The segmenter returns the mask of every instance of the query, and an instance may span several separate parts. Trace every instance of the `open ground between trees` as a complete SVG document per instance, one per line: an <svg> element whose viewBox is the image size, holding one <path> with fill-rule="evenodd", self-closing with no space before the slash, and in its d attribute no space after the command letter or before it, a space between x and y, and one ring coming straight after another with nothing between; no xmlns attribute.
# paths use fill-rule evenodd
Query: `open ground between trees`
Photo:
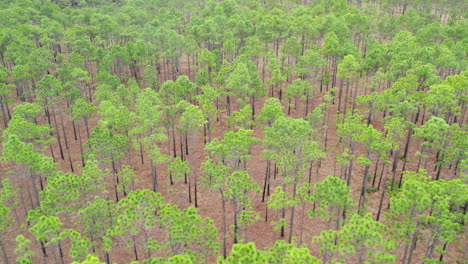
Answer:
<svg viewBox="0 0 468 264"><path fill-rule="evenodd" d="M466 116L468 83L466 71L466 10L462 2L352 1L292 1L121 1L42 1L3 1L0 5L0 106L2 113L0 215L0 249L3 263L131 263L344 263L464 263L468 257L466 226L468 201Z"/></svg>

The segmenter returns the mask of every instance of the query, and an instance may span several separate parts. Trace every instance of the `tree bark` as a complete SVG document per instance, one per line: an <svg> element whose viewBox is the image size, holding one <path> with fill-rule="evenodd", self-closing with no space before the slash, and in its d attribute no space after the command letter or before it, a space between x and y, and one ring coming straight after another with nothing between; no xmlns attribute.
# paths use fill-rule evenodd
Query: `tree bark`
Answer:
<svg viewBox="0 0 468 264"><path fill-rule="evenodd" d="M7 254L6 249L3 243L3 241L0 237L0 248L2 252L4 261L5 264L9 264L8 258Z"/></svg>

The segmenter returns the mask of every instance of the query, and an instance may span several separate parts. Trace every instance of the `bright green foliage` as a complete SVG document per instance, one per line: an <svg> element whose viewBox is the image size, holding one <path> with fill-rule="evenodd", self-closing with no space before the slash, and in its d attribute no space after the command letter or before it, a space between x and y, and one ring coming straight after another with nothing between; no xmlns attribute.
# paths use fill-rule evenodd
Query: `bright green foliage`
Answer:
<svg viewBox="0 0 468 264"><path fill-rule="evenodd" d="M366 166L370 166L371 164L371 160L361 155L357 158L356 162L357 160L357 164L365 165Z"/></svg>
<svg viewBox="0 0 468 264"><path fill-rule="evenodd" d="M151 237L150 236L149 230L157 225L159 221L156 213L164 206L164 198L158 193L153 192L147 189L143 190L135 190L129 193L127 197L119 201L117 208L118 213L115 222L114 230L115 234L123 236L128 235L134 236L143 232L145 238L143 247L148 252L156 250L160 247L158 242ZM132 242L129 237L126 237L128 243Z"/></svg>
<svg viewBox="0 0 468 264"><path fill-rule="evenodd" d="M258 184L254 182L254 181L247 171L234 171L227 179L227 185L226 198L236 200L240 203L240 206L243 206L247 201L242 200L248 197L243 196L250 191L255 191L253 192L259 193L260 190Z"/></svg>
<svg viewBox="0 0 468 264"><path fill-rule="evenodd" d="M345 117L344 118L344 122L339 122L337 125L338 130L340 137L341 137L347 141L345 142L351 142L356 141L358 137L359 137L366 126L360 122L363 118L363 116L358 114L352 114L354 115L349 115ZM342 119L339 116L338 120Z"/></svg>
<svg viewBox="0 0 468 264"><path fill-rule="evenodd" d="M12 185L9 178L3 180L1 184L0 195L0 237L2 232L7 228L8 228L11 223L13 219L9 214L11 209L15 207L16 205L16 198L17 191Z"/></svg>
<svg viewBox="0 0 468 264"><path fill-rule="evenodd" d="M90 244L88 240L84 237L82 237L80 233L73 229L66 229L60 234L64 238L69 238L71 242L70 253L69 253L73 260L76 261L84 261L87 256L88 249L90 248Z"/></svg>
<svg viewBox="0 0 468 264"><path fill-rule="evenodd" d="M81 178L82 184L80 192L85 203L93 197L98 196L105 197L106 191L106 179L109 172L108 170L102 171L99 167L97 160L89 160L85 162L85 166L82 170L82 174Z"/></svg>
<svg viewBox="0 0 468 264"><path fill-rule="evenodd" d="M225 182L229 172L230 168L226 166L220 161L216 163L210 158L208 156L206 161L202 163L201 168L205 177L202 177L202 180L205 185L214 190L225 189Z"/></svg>
<svg viewBox="0 0 468 264"><path fill-rule="evenodd" d="M448 144L441 150L442 154L439 158L438 163L440 165L450 165L452 173L452 180L455 175L458 168L457 164L462 160L466 159L468 154L465 150L468 149L468 131L461 129L458 124L454 124L449 128Z"/></svg>
<svg viewBox="0 0 468 264"><path fill-rule="evenodd" d="M283 107L279 100L278 99L274 97L269 97L271 98L266 99L262 109L260 113L257 118L258 120L266 123L266 125L271 126L277 118L284 116Z"/></svg>
<svg viewBox="0 0 468 264"><path fill-rule="evenodd" d="M124 192L124 194L126 194L134 190L134 183L136 176L135 172L134 171L130 166L126 165L124 165L119 173L116 174L116 177L120 179L119 181L119 185L117 187L118 190Z"/></svg>
<svg viewBox="0 0 468 264"><path fill-rule="evenodd" d="M284 264L294 264L301 263L318 264L321 262L320 261L311 255L309 249L305 247L297 248L294 247L289 250L284 258Z"/></svg>
<svg viewBox="0 0 468 264"><path fill-rule="evenodd" d="M282 217L280 217L280 212L283 210L296 205L296 202L288 193L284 192L281 186L278 186L275 190L271 195L269 200L267 204L269 209L270 208L275 209L276 211L276 218L280 220L277 222L273 221L274 226L274 230L277 231L282 227L286 227L286 219Z"/></svg>
<svg viewBox="0 0 468 264"><path fill-rule="evenodd" d="M389 117L385 119L385 123L384 127L387 131L387 134L385 135L385 139L389 145L389 148L393 150L399 149L403 137L405 133L405 127L409 124L403 121L405 120L401 117L397 117L389 116Z"/></svg>
<svg viewBox="0 0 468 264"><path fill-rule="evenodd" d="M44 100L43 103L46 106L52 103L54 97L56 96L62 91L63 87L62 83L58 79L51 75L46 75L37 83L40 88L38 93L38 97L42 100Z"/></svg>
<svg viewBox="0 0 468 264"><path fill-rule="evenodd" d="M314 193L310 191L311 187L311 184L309 183L304 182L298 186L296 193L296 199L298 204L304 204L313 202L315 199L315 195Z"/></svg>
<svg viewBox="0 0 468 264"><path fill-rule="evenodd" d="M332 32L327 32L327 33L324 37L324 44L323 53L325 53L327 55L334 55L338 53L339 45L339 41L337 36L336 33Z"/></svg>
<svg viewBox="0 0 468 264"><path fill-rule="evenodd" d="M443 136L448 132L449 127L443 119L436 117L430 117L432 118L419 128L415 128L415 137L424 139L422 146L428 149L432 149L439 145L439 143L443 141Z"/></svg>
<svg viewBox="0 0 468 264"><path fill-rule="evenodd" d="M465 74L464 74L449 76L446 79L442 84L446 84L449 85L454 88L457 98L459 105L462 105L467 103L468 99L468 92L466 88L467 87L468 79L465 72ZM450 95L449 98L451 97Z"/></svg>
<svg viewBox="0 0 468 264"><path fill-rule="evenodd" d="M272 264L281 264L285 263L292 264L304 263L317 264L321 262L311 255L310 254L309 249L303 246L301 247L297 247L292 244L286 242L282 240L277 240L272 248L265 249L264 253L266 254L268 261L267 263Z"/></svg>
<svg viewBox="0 0 468 264"><path fill-rule="evenodd" d="M93 255L87 255L85 260L81 262L77 262L75 261L71 263L73 264L103 264L106 262L101 262L97 256Z"/></svg>
<svg viewBox="0 0 468 264"><path fill-rule="evenodd" d="M96 112L97 108L91 103L86 102L86 98L84 97L80 97L75 100L73 105L71 107L73 115L72 116L72 120L77 120L81 118L81 119L85 120L85 122L90 119L95 112Z"/></svg>
<svg viewBox="0 0 468 264"><path fill-rule="evenodd" d="M271 73L271 78L266 81L273 87L275 87L281 87L283 82L288 78L285 75L281 70L281 68L277 59L275 58L271 58L270 61L270 65L268 65L268 69ZM274 93L273 92L273 88L272 87L272 91L270 95L271 96L273 97Z"/></svg>
<svg viewBox="0 0 468 264"><path fill-rule="evenodd" d="M138 130L132 133L138 132L144 134L150 134L157 132L157 126L161 123L160 119L162 106L161 100L158 95L154 90L148 88L140 92L136 100L135 111L137 115L136 118L137 125L131 129Z"/></svg>
<svg viewBox="0 0 468 264"><path fill-rule="evenodd" d="M217 139L213 139L210 143L206 144L206 150L210 152L213 155L219 157L219 159L223 161L224 164L234 169L238 169L241 161L245 163L246 161L250 159L250 149L252 145L258 142L257 138L252 137L253 131L249 130L240 129L236 132L230 131L224 133L224 138L220 141Z"/></svg>
<svg viewBox="0 0 468 264"><path fill-rule="evenodd" d="M116 220L117 225L115 231L119 234L125 234L127 233L136 234L141 230L147 230L151 227L156 225L157 221L155 211L160 210L164 203L164 198L158 193L153 192L149 190L134 190L128 194L128 196L119 201L117 209L119 213Z"/></svg>
<svg viewBox="0 0 468 264"><path fill-rule="evenodd" d="M288 99L290 100L295 99L294 103L290 106L295 106L296 110L297 109L298 99L310 90L310 85L308 81L304 81L300 79L296 79L287 87L286 92L285 90Z"/></svg>
<svg viewBox="0 0 468 264"><path fill-rule="evenodd" d="M182 128L183 131L191 134L192 135L198 133L205 123L207 122L201 110L198 106L190 104L187 104L183 109L183 113L181 114L180 121Z"/></svg>
<svg viewBox="0 0 468 264"><path fill-rule="evenodd" d="M350 193L350 187L346 185L346 182L336 177L331 176L327 176L327 178L321 182L316 183L315 188L315 194L317 206L318 209L314 212L310 212L311 217L315 217L316 214L320 215L322 219L328 222L328 230L330 227L330 223L335 215L336 217L336 224L339 225L339 222L344 209L345 210L351 206L353 202L349 197Z"/></svg>
<svg viewBox="0 0 468 264"><path fill-rule="evenodd" d="M394 263L396 256L387 252L396 249L396 244L394 240L390 239L386 236L386 227L382 224L372 219L372 214L367 214L363 215L353 214L347 220L340 231L323 231L319 237L314 238L314 241L322 243L321 249L328 245L331 252L335 252L332 262L337 261L341 262L350 259L354 256L358 258L359 263Z"/></svg>
<svg viewBox="0 0 468 264"><path fill-rule="evenodd" d="M50 137L50 133L51 129L47 126L41 126L34 123L33 120L39 113L41 111L41 107L38 104L24 103L17 106L13 109L13 115L11 120L10 120L8 128L5 129L4 133L4 137L8 138L8 135L15 135L22 141L28 143L34 143L42 147L43 146L49 143L54 140Z"/></svg>
<svg viewBox="0 0 468 264"><path fill-rule="evenodd" d="M198 224L196 228L198 229L197 237L194 243L196 246L196 251L203 255L206 263L209 256L215 256L219 254L220 244L218 234L218 230L215 225L213 220L210 218L204 218L202 223Z"/></svg>
<svg viewBox="0 0 468 264"><path fill-rule="evenodd" d="M0 104L3 109L5 103L11 103L13 98L9 98L11 91L15 89L15 85L11 84L6 84L8 81L8 73L7 69L3 66L0 66Z"/></svg>
<svg viewBox="0 0 468 264"><path fill-rule="evenodd" d="M94 183L90 186L84 183L83 178L75 174L58 172L51 177L48 177L47 186L40 192L41 198L41 209L51 215L57 216L61 213L65 213L68 220L69 215L74 213L81 204L81 199L87 199L86 190L82 190L87 187L95 186Z"/></svg>
<svg viewBox="0 0 468 264"><path fill-rule="evenodd" d="M310 140L314 132L306 121L302 119L296 119L288 117L279 117L273 124L273 126L266 129L265 133L264 144L269 148L263 151L265 157L276 162L284 176L285 183L297 183L297 181L305 176L303 170L308 166L310 161L316 160L324 156L324 154L320 149L318 143Z"/></svg>
<svg viewBox="0 0 468 264"><path fill-rule="evenodd" d="M356 59L353 55L346 55L340 63L338 63L338 68L337 77L341 78L348 79L352 78L357 72L359 68L359 65Z"/></svg>
<svg viewBox="0 0 468 264"><path fill-rule="evenodd" d="M255 66L249 61L244 58L246 57L239 57L234 63L232 71L226 80L226 87L230 95L238 96L238 102L241 107L245 106L248 102L250 96L257 94L258 97L263 97L264 91L264 86L258 78L257 70Z"/></svg>
<svg viewBox="0 0 468 264"><path fill-rule="evenodd" d="M300 57L297 66L296 64L296 69L299 75L304 77L309 76L313 79L317 79L317 74L320 67L325 65L326 61L320 57L320 53L313 49L309 49L304 52L304 55Z"/></svg>
<svg viewBox="0 0 468 264"><path fill-rule="evenodd" d="M235 231L234 235L238 236L242 239L247 239L247 231L250 226L260 218L252 209L251 198L248 193L253 192L260 193L260 189L258 185L252 178L247 171L234 171L226 180L226 184L225 199L233 202L234 218L234 227ZM245 229L245 234L243 236L237 232L237 228Z"/></svg>
<svg viewBox="0 0 468 264"><path fill-rule="evenodd" d="M196 84L191 82L186 75L181 75L176 81L174 85L175 92L177 96L178 97L188 101L194 99L196 91Z"/></svg>
<svg viewBox="0 0 468 264"><path fill-rule="evenodd" d="M33 233L37 241L45 243L46 246L59 243L63 239L60 235L60 229L62 225L59 218L54 216L46 216L42 215L40 216L31 214L32 210L27 218L34 221L34 225L30 228L30 232Z"/></svg>
<svg viewBox="0 0 468 264"><path fill-rule="evenodd" d="M155 89L159 87L159 83L158 76L155 71L154 67L150 64L148 62L145 66L145 69L143 75L143 79L145 79L148 83L148 88Z"/></svg>
<svg viewBox="0 0 468 264"><path fill-rule="evenodd" d="M163 264L192 264L194 263L190 257L191 256L183 255L175 255L171 257Z"/></svg>
<svg viewBox="0 0 468 264"><path fill-rule="evenodd" d="M236 95L240 97L239 99L239 103L242 107L247 104L248 97L253 90L249 87L252 82L250 78L249 70L244 63L235 63L234 69L226 80L226 88L233 94L231 95Z"/></svg>
<svg viewBox="0 0 468 264"><path fill-rule="evenodd" d="M444 144L443 144L446 140L446 135L449 130L449 126L444 119L433 116L429 120L420 127L414 129L415 133L415 138L422 138L425 140L421 144L422 148L421 151L415 154L425 158L425 164L424 168L427 168L427 163L429 155L433 152L437 150L442 150Z"/></svg>
<svg viewBox="0 0 468 264"><path fill-rule="evenodd" d="M285 192L287 185L292 185L291 198L293 203L288 206L281 206L282 212L281 222L277 226L281 227L281 235L284 236L284 227L286 224L284 217L286 208L291 206L291 214L289 226L289 242L292 242L294 222L294 212L295 200L297 193L297 186L305 176L304 170L309 166L311 162L315 161L324 156L317 142L311 140L312 135L316 132L312 130L307 121L300 119L296 119L288 117L278 117L272 126L267 128L265 134L264 143L268 148L263 150L263 154L267 159L272 160L278 165L279 171L283 174L284 190Z"/></svg>
<svg viewBox="0 0 468 264"><path fill-rule="evenodd" d="M85 208L79 210L78 213L81 218L80 222L84 225L84 233L90 237L91 242L91 246L99 246L103 245L104 251L110 251L109 244L106 242L110 242L106 236L108 232L108 229L112 228L114 221L115 208L115 204L110 200L106 200L98 196L93 199L93 202L87 202Z"/></svg>
<svg viewBox="0 0 468 264"><path fill-rule="evenodd" d="M434 250L440 250L442 242L452 243L461 230L463 221L466 217L460 209L462 205L466 203L467 197L467 186L458 179L450 181L441 180L431 181L425 175L425 171L418 173L407 173L403 182L402 188L391 197L391 210L388 215L390 222L389 222L396 238L401 240L409 247L414 236L417 236L424 229L429 230L428 235L424 235L428 241L427 245L425 258L431 259L436 257ZM411 246L410 255L409 259L415 247Z"/></svg>
<svg viewBox="0 0 468 264"><path fill-rule="evenodd" d="M172 80L168 80L161 85L161 90L160 88L159 94L163 103L166 106L176 105L178 102L182 100L182 98L178 97L176 93L175 92L174 86L175 86L174 82Z"/></svg>
<svg viewBox="0 0 468 264"><path fill-rule="evenodd" d="M98 112L100 117L99 121L100 127L108 129L113 133L120 133L125 134L129 129L130 125L132 121L132 112L129 112L128 107L109 101L102 101L98 108Z"/></svg>
<svg viewBox="0 0 468 264"><path fill-rule="evenodd" d="M217 254L217 249L219 246L217 232L212 220L207 218L205 219L201 218L197 213L196 208L190 207L181 211L178 207L174 205L166 204L161 210L159 214L161 217L161 226L166 229L169 240L166 245L171 250L173 254L178 255L183 253L190 256L194 262L202 256L206 257Z"/></svg>
<svg viewBox="0 0 468 264"><path fill-rule="evenodd" d="M226 246L227 234L226 205L225 207L226 199L224 193L226 189L226 179L228 176L230 169L227 165L226 167L220 160L218 163L213 162L211 158L207 156L207 160L201 164L201 169L203 173L202 182L203 185L211 189L219 192L222 205L223 213L223 255L226 256L227 247Z"/></svg>
<svg viewBox="0 0 468 264"><path fill-rule="evenodd" d="M34 252L30 250L29 249L29 244L31 241L27 239L22 235L20 235L16 237L16 242L18 243L18 247L15 250L15 255L19 255L16 259L17 262L21 264L31 264L32 262L32 257L34 256Z"/></svg>
<svg viewBox="0 0 468 264"><path fill-rule="evenodd" d="M112 133L111 129L107 128L102 128L98 126L93 128L88 141L84 145L88 147L88 150L84 153L85 157L91 159L95 159L104 164L110 163L113 161L118 160L127 154L129 146L129 140L128 136L123 134L117 133Z"/></svg>
<svg viewBox="0 0 468 264"><path fill-rule="evenodd" d="M372 125L370 125L364 127L360 134L356 135L356 140L364 145L367 151L375 150L374 151L381 149L384 142L382 142L383 134L383 133L374 128Z"/></svg>
<svg viewBox="0 0 468 264"><path fill-rule="evenodd" d="M17 168L21 170L21 174L16 175L19 176L25 177L29 174L33 189L33 194L36 201L31 204L33 208L40 205L39 194L36 184L35 174L45 177L49 176L55 173L57 167L52 158L39 153L35 149L32 143L24 143L15 135L9 135L7 139L3 144L3 161L10 161L17 165Z"/></svg>
<svg viewBox="0 0 468 264"><path fill-rule="evenodd" d="M324 125L325 113L328 107L325 102L316 107L309 113L308 113L306 118L309 124L311 125L312 129L320 131L326 128Z"/></svg>
<svg viewBox="0 0 468 264"><path fill-rule="evenodd" d="M221 92L218 87L214 87L208 84L201 87L202 94L198 95L197 100L200 104L202 108L203 113L207 121L208 131L209 140L211 140L211 132L215 128L211 126L211 122L215 119L217 115L223 111L217 107L219 101L221 98Z"/></svg>
<svg viewBox="0 0 468 264"><path fill-rule="evenodd" d="M252 108L250 104L246 104L238 111L234 111L231 116L228 116L228 124L230 125L234 125L235 130L241 129L249 130L251 127L254 123L252 119Z"/></svg>
<svg viewBox="0 0 468 264"><path fill-rule="evenodd" d="M446 118L448 114L452 113L455 114L459 114L460 109L457 106L457 96L455 88L449 85L443 84L437 84L431 86L427 92L427 96L424 103L427 111L431 113L434 113L436 117Z"/></svg>
<svg viewBox="0 0 468 264"><path fill-rule="evenodd" d="M225 259L219 258L218 260L218 264L263 264L267 263L267 256L261 251L256 249L255 245L252 242L247 244L235 244L231 252L230 256Z"/></svg>
<svg viewBox="0 0 468 264"><path fill-rule="evenodd" d="M174 177L178 179L182 179L183 178L191 173L191 171L188 165L188 161L182 161L181 157L176 157L173 162L169 164L168 169L168 173ZM182 193L182 183L180 183L179 186L179 200L181 199Z"/></svg>

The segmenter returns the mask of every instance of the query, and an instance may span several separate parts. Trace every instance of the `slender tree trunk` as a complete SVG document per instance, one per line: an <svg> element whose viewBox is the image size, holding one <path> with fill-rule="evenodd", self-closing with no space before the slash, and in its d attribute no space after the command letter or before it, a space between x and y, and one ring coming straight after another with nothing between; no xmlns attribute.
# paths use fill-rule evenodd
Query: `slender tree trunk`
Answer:
<svg viewBox="0 0 468 264"><path fill-rule="evenodd" d="M150 164L151 168L152 182L152 187L154 192L157 192L158 185L157 174L156 167L153 160L151 160Z"/></svg>
<svg viewBox="0 0 468 264"><path fill-rule="evenodd" d="M56 250L52 250L52 255L53 253L54 260L56 264L59 264L56 252L54 251Z"/></svg>
<svg viewBox="0 0 468 264"><path fill-rule="evenodd" d="M29 200L31 205L31 209L35 210L34 209L36 208L32 198L32 196L29 184L27 179L26 178L26 174L24 180L24 181L26 184L26 188L28 195ZM27 217L27 214L26 215Z"/></svg>
<svg viewBox="0 0 468 264"><path fill-rule="evenodd" d="M2 112L2 116L4 125L5 130L8 126L9 119L7 117L4 107L3 103L0 101L0 107ZM1 100L1 97L0 99Z"/></svg>
<svg viewBox="0 0 468 264"><path fill-rule="evenodd" d="M63 258L64 256L63 257L63 252L60 241L58 243L58 249L61 262L61 264L64 264Z"/></svg>
<svg viewBox="0 0 468 264"><path fill-rule="evenodd" d="M303 237L303 232L305 216L305 209L306 205L305 201L302 205L302 213L301 217L300 232L299 245L302 245Z"/></svg>
<svg viewBox="0 0 468 264"><path fill-rule="evenodd" d="M55 113L52 114L54 115L52 115L55 127L55 131L57 136L57 140L59 145L60 153L62 160L64 160L64 156L63 149L61 141L61 137L59 131L58 123L57 122ZM54 108L52 108L52 109L54 113Z"/></svg>
<svg viewBox="0 0 468 264"><path fill-rule="evenodd" d="M432 260L433 258L434 251L439 241L439 236L436 236L430 241L426 251L426 258ZM424 263L430 263L425 261Z"/></svg>
<svg viewBox="0 0 468 264"><path fill-rule="evenodd" d="M338 96L338 111L341 111L341 102L343 87L343 81L341 81L340 84Z"/></svg>
<svg viewBox="0 0 468 264"><path fill-rule="evenodd" d="M135 237L132 233L131 237L132 236L133 247L133 251L135 256L135 260L138 261L138 255L136 245Z"/></svg>
<svg viewBox="0 0 468 264"><path fill-rule="evenodd" d="M445 252L448 244L449 243L445 242L443 247L442 252ZM442 263L444 255L444 253L441 253L439 259L440 262ZM462 262L463 264L463 260L462 258Z"/></svg>
<svg viewBox="0 0 468 264"><path fill-rule="evenodd" d="M36 180L33 173L30 170L29 172L30 178L34 195L36 202L36 208L40 206L40 202L39 193L37 187Z"/></svg>
<svg viewBox="0 0 468 264"><path fill-rule="evenodd" d="M365 201L366 189L367 179L367 175L370 167L369 165L365 167L365 171L364 173L362 185L360 198L359 203L359 208L358 213L361 213L363 208L364 208Z"/></svg>
<svg viewBox="0 0 468 264"><path fill-rule="evenodd" d="M237 244L238 242L238 207L237 202L235 197L233 200L233 222L234 220L233 230L234 244Z"/></svg>
<svg viewBox="0 0 468 264"><path fill-rule="evenodd" d="M88 140L90 135L88 121L86 117L84 117L83 120L85 125L87 138Z"/></svg>
<svg viewBox="0 0 468 264"><path fill-rule="evenodd" d="M223 254L224 260L227 256L227 244L226 246L227 238L227 225L226 214L226 210L224 194L222 189L219 189L221 196L222 203L223 217Z"/></svg>
<svg viewBox="0 0 468 264"><path fill-rule="evenodd" d="M263 189L262 196L262 202L265 202L265 198L267 183L270 176L270 171L271 161L269 160L267 160L267 162L265 174Z"/></svg>
<svg viewBox="0 0 468 264"><path fill-rule="evenodd" d="M353 159L354 161L353 157L350 161L350 163L348 171L347 186L350 186L352 173L353 163ZM354 154L354 145L353 147L351 143L350 146L350 153L351 158Z"/></svg>
<svg viewBox="0 0 468 264"><path fill-rule="evenodd" d="M140 154L141 163L143 166L144 162L143 149L142 143L140 142L139 142ZM170 155L169 151L168 154L169 155ZM169 148L169 143L168 146Z"/></svg>
<svg viewBox="0 0 468 264"><path fill-rule="evenodd" d="M80 156L83 169L85 166L83 151L83 147L81 135L80 126L78 126L77 130L78 134L78 138L80 147Z"/></svg>
<svg viewBox="0 0 468 264"><path fill-rule="evenodd" d="M20 198L21 206L22 207L24 211L25 219L27 219L28 211L25 200L24 195L21 189L19 189L19 194ZM19 177L15 177L16 181L16 186L21 186ZM28 224L29 226L29 222L28 220Z"/></svg>
<svg viewBox="0 0 468 264"><path fill-rule="evenodd" d="M344 110L343 108L344 117L346 116L347 110L347 105L349 90L350 84L350 80L348 77L346 80L346 88L344 102L343 106Z"/></svg>
<svg viewBox="0 0 468 264"><path fill-rule="evenodd" d="M295 207L294 204L291 208L290 224L289 229L289 235L288 242L291 243L292 243L293 228L294 224ZM297 181L294 183L293 190L293 199L294 201L296 197Z"/></svg>
<svg viewBox="0 0 468 264"><path fill-rule="evenodd" d="M409 128L408 130L407 139L405 144L405 148L403 156L404 161L403 164L402 173L404 172L406 167L408 154L409 149L412 135L413 133L413 128ZM417 121L417 117L413 117L415 118L411 118L414 124L416 119ZM392 192L393 190L393 184L392 186Z"/></svg>
<svg viewBox="0 0 468 264"><path fill-rule="evenodd" d="M376 164L374 170L374 174L372 182L372 186L374 187L375 186L375 182L377 177L378 166L380 161L380 158L378 158L376 162Z"/></svg>
<svg viewBox="0 0 468 264"><path fill-rule="evenodd" d="M416 230L413 235L413 238L409 252L407 264L411 264L412 256L417 243L419 231L419 224L417 224L416 229Z"/></svg>
<svg viewBox="0 0 468 264"><path fill-rule="evenodd" d="M103 252L105 253L103 253L106 264L110 264L111 263L109 253L105 251Z"/></svg>
<svg viewBox="0 0 468 264"><path fill-rule="evenodd" d="M0 237L0 249L1 249L4 261L5 264L9 264L8 258L7 254L6 249L3 243L3 241Z"/></svg>
<svg viewBox="0 0 468 264"><path fill-rule="evenodd" d="M385 193L387 189L386 185L387 181L387 175L385 175L383 185L382 191L380 199L378 212L376 217L376 221L379 221L382 210L383 205L383 201L385 194ZM387 165L387 169L388 171L388 167ZM385 167L385 164L384 165Z"/></svg>

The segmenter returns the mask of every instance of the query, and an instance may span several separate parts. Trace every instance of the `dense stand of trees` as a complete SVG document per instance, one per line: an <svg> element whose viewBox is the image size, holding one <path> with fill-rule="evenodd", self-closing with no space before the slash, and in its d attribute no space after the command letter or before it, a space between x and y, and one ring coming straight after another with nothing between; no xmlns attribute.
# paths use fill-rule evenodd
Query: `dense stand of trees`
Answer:
<svg viewBox="0 0 468 264"><path fill-rule="evenodd" d="M465 263L468 259L466 224L468 220L468 137L466 127L468 98L466 5L462 1L318 0L216 1L100 0L26 0L0 2L0 100L1 120L0 248L2 263L156 263L302 263L444 263ZM252 241L265 246L259 250Z"/></svg>

